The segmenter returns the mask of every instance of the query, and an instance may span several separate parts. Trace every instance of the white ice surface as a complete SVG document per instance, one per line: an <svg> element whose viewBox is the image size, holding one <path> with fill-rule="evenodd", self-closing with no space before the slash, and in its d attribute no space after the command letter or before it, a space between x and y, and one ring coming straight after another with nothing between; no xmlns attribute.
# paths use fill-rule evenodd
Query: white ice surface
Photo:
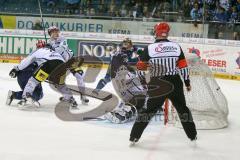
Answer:
<svg viewBox="0 0 240 160"><path fill-rule="evenodd" d="M196 160L240 160L240 154L240 81L217 80L228 100L229 106L229 127L221 130L204 130L198 131L198 146L195 150L189 146L189 142L182 129L175 128L170 126L164 126L159 123L151 124L144 133L139 143L133 148L129 148L129 135L132 124L114 125L104 121L78 122L65 122L58 119L54 113L54 106L58 100L59 95L50 89L47 84L43 84L45 97L41 100L42 108L36 110L32 109L23 111L16 108L16 101L13 102L13 106L11 107L5 105L6 96L9 89L14 90L19 89L16 80L9 78L8 73L14 64L0 64L0 156L0 160L103 160ZM101 102L90 98L89 107L94 107ZM109 83L105 89L114 92L112 87ZM96 84L88 85L89 86L95 86ZM105 75L103 73L98 78ZM70 76L70 81L74 81Z"/></svg>

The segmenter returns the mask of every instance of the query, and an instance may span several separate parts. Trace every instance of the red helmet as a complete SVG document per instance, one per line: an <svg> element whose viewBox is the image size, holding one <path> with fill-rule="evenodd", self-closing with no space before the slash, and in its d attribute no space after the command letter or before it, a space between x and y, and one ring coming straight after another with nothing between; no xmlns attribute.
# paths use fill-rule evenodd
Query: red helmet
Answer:
<svg viewBox="0 0 240 160"><path fill-rule="evenodd" d="M48 28L48 33L51 37L51 32L56 31L60 31L58 27L54 26L52 26Z"/></svg>
<svg viewBox="0 0 240 160"><path fill-rule="evenodd" d="M170 31L170 27L167 23L163 22L161 23L159 23L154 26L154 32L156 37L161 36L167 36L169 31Z"/></svg>
<svg viewBox="0 0 240 160"><path fill-rule="evenodd" d="M37 49L42 48L46 46L46 42L42 40L38 40L36 44Z"/></svg>

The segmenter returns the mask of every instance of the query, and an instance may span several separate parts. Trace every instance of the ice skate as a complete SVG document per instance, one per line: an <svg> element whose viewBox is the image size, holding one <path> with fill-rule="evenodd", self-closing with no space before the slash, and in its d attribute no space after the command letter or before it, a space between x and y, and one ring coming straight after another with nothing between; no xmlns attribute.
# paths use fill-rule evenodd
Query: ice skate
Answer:
<svg viewBox="0 0 240 160"><path fill-rule="evenodd" d="M110 112L104 115L105 120L106 119L113 123L114 123L118 124L123 123L123 119L124 119L126 118L122 116L118 113L114 112Z"/></svg>
<svg viewBox="0 0 240 160"><path fill-rule="evenodd" d="M26 98L27 102L28 102L34 106L38 108L39 106L40 108L40 104L37 100L36 102L29 93L26 93Z"/></svg>
<svg viewBox="0 0 240 160"><path fill-rule="evenodd" d="M138 141L139 139L131 137L130 138L130 143L129 147L131 147L135 146L135 145Z"/></svg>
<svg viewBox="0 0 240 160"><path fill-rule="evenodd" d="M190 144L189 142L190 147L195 148L197 147L197 135L194 139L190 139Z"/></svg>
<svg viewBox="0 0 240 160"><path fill-rule="evenodd" d="M86 96L81 96L81 100L83 105L87 105L89 101L88 97L87 99Z"/></svg>
<svg viewBox="0 0 240 160"><path fill-rule="evenodd" d="M12 102L14 98L14 91L9 90L8 93L6 103L6 105L11 105Z"/></svg>
<svg viewBox="0 0 240 160"><path fill-rule="evenodd" d="M67 102L70 103L70 109L73 110L79 109L78 106L78 105L75 99L74 98L74 97L69 98L71 99L64 99L64 97L60 97L59 100L63 102Z"/></svg>
<svg viewBox="0 0 240 160"><path fill-rule="evenodd" d="M19 108L23 108L28 104L33 105L33 106L38 108L39 106L40 108L40 104L37 100L36 102L28 92L26 95L26 98L24 98L18 102L18 106Z"/></svg>
<svg viewBox="0 0 240 160"><path fill-rule="evenodd" d="M19 108L24 108L25 107L27 103L27 99L25 98L24 98L17 103L17 104Z"/></svg>
<svg viewBox="0 0 240 160"><path fill-rule="evenodd" d="M79 109L78 106L77 102L76 101L72 96L69 101L69 102L71 105L70 107L72 111L73 110Z"/></svg>

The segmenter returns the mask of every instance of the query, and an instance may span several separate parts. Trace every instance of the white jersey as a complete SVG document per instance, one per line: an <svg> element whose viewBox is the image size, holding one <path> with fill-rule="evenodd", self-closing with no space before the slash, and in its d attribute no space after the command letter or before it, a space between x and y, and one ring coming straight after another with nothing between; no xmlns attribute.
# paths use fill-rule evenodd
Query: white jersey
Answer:
<svg viewBox="0 0 240 160"><path fill-rule="evenodd" d="M17 67L20 70L22 70L29 66L31 63L35 62L39 65L47 61L48 60L60 60L64 62L64 60L62 56L58 53L47 48L41 48L39 49L35 51L34 51L30 54L24 59L23 59Z"/></svg>
<svg viewBox="0 0 240 160"><path fill-rule="evenodd" d="M66 62L72 58L73 57L73 53L72 50L69 49L66 39L62 36L59 37L55 40L51 40L51 38L49 42L52 48L63 57L64 61L65 62ZM85 84L83 78L84 80L84 75L82 72L81 74L77 72L72 74L76 77L74 78L76 78L79 89L80 92L84 93L85 91Z"/></svg>
<svg viewBox="0 0 240 160"><path fill-rule="evenodd" d="M127 67L122 66L118 71L116 74L116 76L113 80L113 84L116 85L117 92L119 93L124 102L128 102L133 98L138 95L145 95L147 94L147 90L145 89L141 83L140 78L140 77L133 72L129 72L126 68Z"/></svg>
<svg viewBox="0 0 240 160"><path fill-rule="evenodd" d="M62 36L59 37L55 40L51 40L51 38L49 42L53 49L57 52L64 58L65 62L66 62L73 57L73 52L69 49L66 39Z"/></svg>

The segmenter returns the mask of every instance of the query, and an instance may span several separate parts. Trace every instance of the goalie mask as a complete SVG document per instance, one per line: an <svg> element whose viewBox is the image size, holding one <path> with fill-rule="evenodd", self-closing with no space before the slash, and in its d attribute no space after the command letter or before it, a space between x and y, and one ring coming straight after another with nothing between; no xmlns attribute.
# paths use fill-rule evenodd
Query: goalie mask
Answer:
<svg viewBox="0 0 240 160"><path fill-rule="evenodd" d="M131 39L127 38L125 38L122 43L122 50L129 50L127 51L132 50L133 46Z"/></svg>

